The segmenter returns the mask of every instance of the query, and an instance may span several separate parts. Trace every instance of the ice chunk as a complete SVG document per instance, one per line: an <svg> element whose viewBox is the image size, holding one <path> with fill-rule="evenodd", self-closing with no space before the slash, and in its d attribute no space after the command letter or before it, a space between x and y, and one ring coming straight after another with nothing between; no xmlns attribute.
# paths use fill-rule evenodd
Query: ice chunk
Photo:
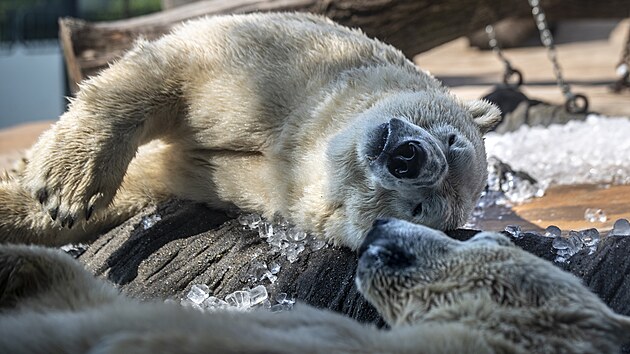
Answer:
<svg viewBox="0 0 630 354"><path fill-rule="evenodd" d="M591 229L584 230L580 232L580 236L585 246L589 247L594 246L600 241L600 235L597 229L593 228L589 228Z"/></svg>
<svg viewBox="0 0 630 354"><path fill-rule="evenodd" d="M265 309L271 309L272 305L270 300L268 298L263 301L261 306Z"/></svg>
<svg viewBox="0 0 630 354"><path fill-rule="evenodd" d="M161 221L161 216L158 214L151 214L153 215L144 216L142 219L141 223L142 225L144 230L146 230L154 226L157 222Z"/></svg>
<svg viewBox="0 0 630 354"><path fill-rule="evenodd" d="M274 284L277 279L277 276L273 274L269 271L268 271L261 277L261 281L262 280L266 278L270 281L271 284Z"/></svg>
<svg viewBox="0 0 630 354"><path fill-rule="evenodd" d="M558 237L552 241L552 247L557 250L562 250L570 248L570 244L567 239L568 238Z"/></svg>
<svg viewBox="0 0 630 354"><path fill-rule="evenodd" d="M260 215L251 213L252 214L242 214L238 217L237 221L242 225L249 227L250 229L254 229L258 227L262 220Z"/></svg>
<svg viewBox="0 0 630 354"><path fill-rule="evenodd" d="M261 303L268 298L268 295L267 290L264 285L259 285L249 290L249 295L252 307L253 306Z"/></svg>
<svg viewBox="0 0 630 354"><path fill-rule="evenodd" d="M289 299L287 294L285 293L281 293L277 294L276 299L277 304L273 305L270 309L272 312L276 312L285 311L291 310L295 302L294 300Z"/></svg>
<svg viewBox="0 0 630 354"><path fill-rule="evenodd" d="M275 304L271 306L270 309L271 312L281 312L285 310L285 306L282 304Z"/></svg>
<svg viewBox="0 0 630 354"><path fill-rule="evenodd" d="M229 308L229 304L225 301L218 298L214 296L209 296L201 305L202 308L210 310L226 309Z"/></svg>
<svg viewBox="0 0 630 354"><path fill-rule="evenodd" d="M546 228L544 236L547 237L561 237L561 229L558 227L554 225L551 225Z"/></svg>
<svg viewBox="0 0 630 354"><path fill-rule="evenodd" d="M602 223L607 221L607 217L605 213L600 209L591 208L587 208L585 211L584 216L585 220L589 222L602 222Z"/></svg>
<svg viewBox="0 0 630 354"><path fill-rule="evenodd" d="M555 261L558 262L566 262L571 257L581 250L584 246L583 235L581 232L571 230L567 238L559 237L554 238L552 242L552 246L556 251L557 257Z"/></svg>
<svg viewBox="0 0 630 354"><path fill-rule="evenodd" d="M589 248L589 254L592 254L596 252L598 242L600 241L600 235L597 229L593 228L585 230L584 230L580 232L580 235L583 242L584 246Z"/></svg>
<svg viewBox="0 0 630 354"><path fill-rule="evenodd" d="M281 265L277 263L273 262L275 263L272 263L269 269L271 274L276 274L280 271L281 267Z"/></svg>
<svg viewBox="0 0 630 354"><path fill-rule="evenodd" d="M511 236L514 238L520 238L522 235L521 227L517 225L509 225L505 227L505 231Z"/></svg>
<svg viewBox="0 0 630 354"><path fill-rule="evenodd" d="M198 304L194 302L187 298L185 298L180 301L180 305L184 307L190 307L200 311L203 311L203 308Z"/></svg>
<svg viewBox="0 0 630 354"><path fill-rule="evenodd" d="M264 262L256 260L253 260L250 264L247 270L245 279L240 279L245 282L250 281L254 281L263 280L264 276L268 271L267 264Z"/></svg>
<svg viewBox="0 0 630 354"><path fill-rule="evenodd" d="M276 296L276 302L278 303L282 303L288 300L289 302L287 293L278 293Z"/></svg>
<svg viewBox="0 0 630 354"><path fill-rule="evenodd" d="M259 224L259 236L262 238L268 238L273 236L274 235L274 231L273 224L272 224L268 222L264 221Z"/></svg>
<svg viewBox="0 0 630 354"><path fill-rule="evenodd" d="M299 257L298 255L305 249L304 245L301 243L295 243L288 245L288 246L286 250L287 260L291 263L293 263L297 261Z"/></svg>
<svg viewBox="0 0 630 354"><path fill-rule="evenodd" d="M325 247L326 245L326 241L317 237L314 237L310 240L309 245L311 250L313 251L317 251Z"/></svg>
<svg viewBox="0 0 630 354"><path fill-rule="evenodd" d="M84 244L80 243L76 243L78 244L67 244L60 247L60 249L75 258L77 258L80 256L87 250L88 246Z"/></svg>
<svg viewBox="0 0 630 354"><path fill-rule="evenodd" d="M626 219L618 219L614 224L613 228L610 233L610 235L617 236L630 236L630 222Z"/></svg>
<svg viewBox="0 0 630 354"><path fill-rule="evenodd" d="M244 291L236 291L230 294L225 297L225 301L231 306L237 309L242 310L248 310L251 306L251 300L250 295L248 291Z"/></svg>
<svg viewBox="0 0 630 354"><path fill-rule="evenodd" d="M186 298L196 304L201 304L205 299L209 297L209 288L207 285L201 284L196 284L191 287L191 288L188 293L187 292Z"/></svg>
<svg viewBox="0 0 630 354"><path fill-rule="evenodd" d="M303 241L307 236L306 232L303 231L296 228L291 228L287 230L287 235L286 233L287 238L289 241L298 242Z"/></svg>

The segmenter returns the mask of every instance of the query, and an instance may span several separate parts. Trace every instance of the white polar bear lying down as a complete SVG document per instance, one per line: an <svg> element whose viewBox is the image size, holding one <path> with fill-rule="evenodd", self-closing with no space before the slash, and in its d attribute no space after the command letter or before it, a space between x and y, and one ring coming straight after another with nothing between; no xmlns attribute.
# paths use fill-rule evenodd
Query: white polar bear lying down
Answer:
<svg viewBox="0 0 630 354"><path fill-rule="evenodd" d="M418 69L396 49L318 16L303 14L252 14L211 17L190 21L155 42L138 41L132 50L97 76L82 83L66 114L31 148L28 163L17 175L0 182L0 241L37 243L55 245L78 241L95 232L120 223L146 205L174 197L206 202L212 206L262 212L267 217L280 216L333 242L357 248L374 220L379 217L397 217L442 230L463 225L485 184L486 165L482 134L501 118L498 109L485 101L461 102L429 74Z"/></svg>
<svg viewBox="0 0 630 354"><path fill-rule="evenodd" d="M392 328L388 330L379 330L372 326L358 323L341 315L300 304L292 311L278 314L264 311L246 313L223 310L207 313L160 302L140 302L118 295L112 287L94 278L75 261L60 251L33 246L0 245L0 353L203 353L432 353L617 353L623 341L630 339L630 318L615 314L572 275L512 245L506 237L496 233L482 233L465 242L453 240L441 232L399 220L386 220L377 222L359 251L361 255L356 278L359 289L383 316Z"/></svg>

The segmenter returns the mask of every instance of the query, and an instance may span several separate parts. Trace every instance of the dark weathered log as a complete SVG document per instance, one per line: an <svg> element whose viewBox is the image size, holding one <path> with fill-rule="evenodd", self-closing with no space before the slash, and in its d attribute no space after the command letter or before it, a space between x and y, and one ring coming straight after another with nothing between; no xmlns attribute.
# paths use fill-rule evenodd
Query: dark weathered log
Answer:
<svg viewBox="0 0 630 354"><path fill-rule="evenodd" d="M102 69L107 63L121 55L139 35L150 39L158 37L183 20L210 14L243 13L258 11L304 11L322 14L346 26L362 28L369 36L378 38L397 47L409 56L416 54L481 28L487 24L511 16L529 16L531 10L526 0L456 0L443 1L427 0L210 0L185 5L155 14L119 21L100 23L90 23L74 19L64 19L60 21L61 41L67 64L71 88L76 89L76 83ZM630 11L630 2L623 0L600 1L590 0L565 1L559 0L543 0L542 4L550 20L585 17L598 17L617 18L626 16Z"/></svg>
<svg viewBox="0 0 630 354"><path fill-rule="evenodd" d="M283 256L271 253L269 244L259 236L258 231L249 229L222 213L192 202L172 201L143 212L95 240L79 258L89 270L119 286L122 292L137 298L182 299L193 284L207 284L215 296L222 298L234 291L262 284L266 286L272 298L283 292L300 301L346 314L363 322L379 322L380 318L376 312L359 294L353 281L358 257L349 248L327 247L314 251L307 247L292 264ZM630 314L630 283L624 275L630 273L630 259L627 255L630 244L630 237L611 237L605 239L596 253L590 256L587 249L582 251L560 266L582 278L587 285L619 313ZM514 241L519 247L551 262L556 256L551 245L552 239L534 235L527 235ZM282 265L277 280L273 284L267 279L253 279L252 265L256 262L275 263ZM462 240L472 237L477 231L470 230L456 230L448 233L452 237ZM147 230L143 226L143 219L155 214L160 215L161 220Z"/></svg>

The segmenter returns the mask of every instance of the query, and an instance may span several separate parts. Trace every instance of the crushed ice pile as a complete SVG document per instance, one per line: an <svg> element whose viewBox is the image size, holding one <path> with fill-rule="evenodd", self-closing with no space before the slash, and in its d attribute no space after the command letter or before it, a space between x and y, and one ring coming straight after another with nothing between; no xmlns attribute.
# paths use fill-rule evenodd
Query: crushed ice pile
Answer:
<svg viewBox="0 0 630 354"><path fill-rule="evenodd" d="M267 289L263 284L233 292L222 299L212 295L209 286L202 284L195 284L190 289L185 298L180 300L181 305L204 311L223 309L234 310L249 310L259 308L268 309L273 312L286 311L291 309L295 301L289 298L286 293L278 293L273 303L270 298ZM239 215L237 220L240 224L252 230L257 229L260 237L266 240L271 249L270 254L276 254L287 259L291 264L299 260L299 255L308 248L312 251L317 251L327 246L326 242L311 235L293 226L284 220L278 220L274 223L267 221L257 214L248 213ZM281 265L277 262L268 263L258 260L254 257L250 262L244 278L240 280L246 283L261 281L268 281L273 286L281 269Z"/></svg>
<svg viewBox="0 0 630 354"><path fill-rule="evenodd" d="M515 239L518 239L528 235L535 235L553 238L552 247L556 255L555 262L562 263L569 262L571 257L583 249L589 249L589 255L595 253L598 244L602 238L598 230L594 228L578 231L570 230L566 236L562 236L561 229L553 225L547 227L543 235L533 232L522 232L520 226L513 225L509 225L505 228L505 232ZM630 236L630 222L626 219L618 219L614 224L613 228L605 237L609 237Z"/></svg>
<svg viewBox="0 0 630 354"><path fill-rule="evenodd" d="M465 227L475 227L479 220L483 219L488 208L496 205L508 207L512 205L522 203L535 197L542 197L548 187L553 185L586 184L600 184L604 186L615 184L630 184L630 140L628 136L630 129L630 119L589 115L586 121L571 121L563 125L552 125L548 127L532 127L524 125L514 132L501 134L489 132L484 139L488 157L488 173L487 188L482 194ZM590 222L605 222L608 218L601 209L592 208L585 211L584 218Z"/></svg>
<svg viewBox="0 0 630 354"><path fill-rule="evenodd" d="M510 203L521 203L534 197L542 197L547 187L547 183L541 183L525 172L512 169L509 165L491 156L488 160L488 191L497 192L501 192Z"/></svg>
<svg viewBox="0 0 630 354"><path fill-rule="evenodd" d="M276 296L275 303L272 302L265 286L261 285L251 288L246 288L229 294L223 299L212 296L208 286L203 284L193 284L185 298L180 301L181 306L191 307L201 311L228 310L246 311L260 308L267 309L273 312L278 312L291 310L295 301L289 298L286 293L280 293Z"/></svg>
<svg viewBox="0 0 630 354"><path fill-rule="evenodd" d="M279 220L274 223L264 220L259 214L243 214L238 217L238 223L252 229L257 229L261 238L266 239L267 243L271 246L271 254L279 253L282 256L286 256L287 260L292 263L296 262L299 258L299 254L305 250L307 246L313 251L320 250L326 246L326 242L291 225L285 220Z"/></svg>
<svg viewBox="0 0 630 354"><path fill-rule="evenodd" d="M595 115L589 115L585 121L571 121L563 125L552 125L548 127L536 127L522 126L516 131L504 134L490 133L485 136L485 143L488 156L493 156L508 164L514 169L526 172L543 185L602 184L630 184L630 140L627 136L630 132L630 118L614 118Z"/></svg>
<svg viewBox="0 0 630 354"><path fill-rule="evenodd" d="M500 206L504 206L505 212L509 213L509 208L511 205L521 203L535 197L540 197L544 195L547 185L542 183L538 183L535 179L526 173L521 171L515 171L509 165L504 163L498 159L491 157L488 160L488 169L487 186L478 200L469 218L464 226L466 228L476 228L479 221L485 218L487 210L495 205ZM501 215L496 216L501 219ZM498 212L498 209L493 212Z"/></svg>

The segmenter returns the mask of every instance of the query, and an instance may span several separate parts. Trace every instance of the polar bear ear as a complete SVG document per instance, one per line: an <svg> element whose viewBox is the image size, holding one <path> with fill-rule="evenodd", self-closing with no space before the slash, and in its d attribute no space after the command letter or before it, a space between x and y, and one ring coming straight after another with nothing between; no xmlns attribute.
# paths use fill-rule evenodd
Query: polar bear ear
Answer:
<svg viewBox="0 0 630 354"><path fill-rule="evenodd" d="M502 119L500 109L496 106L488 101L484 100L472 100L464 102L464 106L471 114L475 123L477 124L482 134L484 134L494 128Z"/></svg>

